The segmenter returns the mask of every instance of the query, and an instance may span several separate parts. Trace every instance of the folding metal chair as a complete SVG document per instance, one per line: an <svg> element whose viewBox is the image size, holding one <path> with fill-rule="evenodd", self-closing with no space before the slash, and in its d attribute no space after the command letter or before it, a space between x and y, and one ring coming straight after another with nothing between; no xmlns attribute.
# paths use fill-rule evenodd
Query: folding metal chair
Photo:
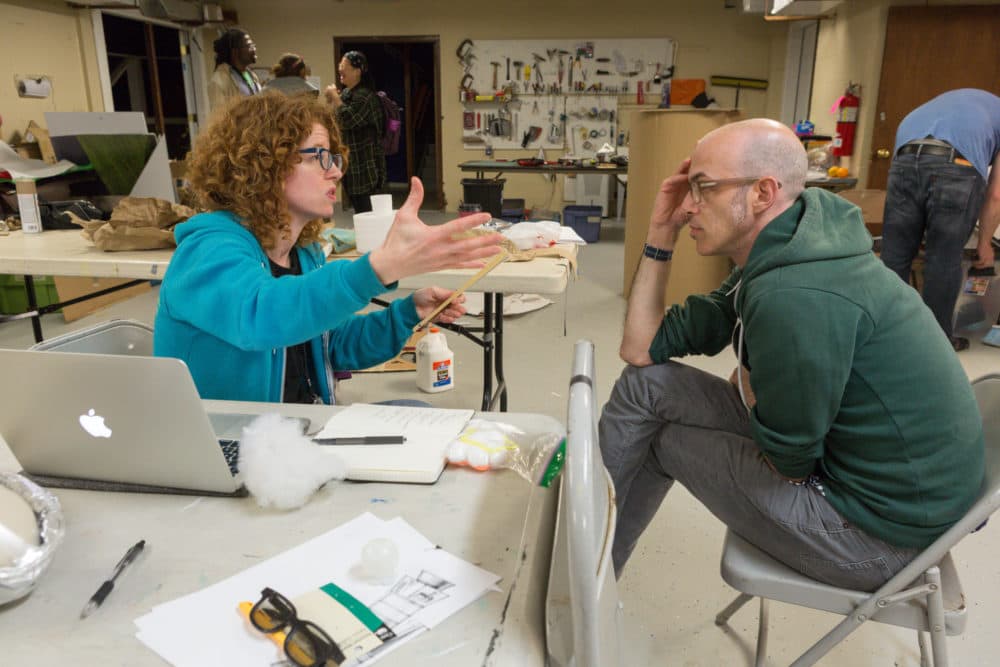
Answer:
<svg viewBox="0 0 1000 667"><path fill-rule="evenodd" d="M972 383L983 419L986 450L986 474L979 497L963 518L874 593L839 588L815 581L778 562L730 531L726 535L721 564L723 580L742 593L715 618L716 625L724 625L737 610L754 597L760 597L760 607L756 659L757 667L765 663L768 625L768 599L844 615L844 619L791 664L796 667L814 664L863 623L869 620L917 630L922 665L948 666L946 637L961 634L965 628L967 608L965 598L950 551L957 543L981 526L1000 505L1000 375L986 375ZM929 633L933 663L929 661L925 632Z"/></svg>
<svg viewBox="0 0 1000 667"><path fill-rule="evenodd" d="M593 343L582 340L576 343L572 376L570 381L565 468L561 482L557 524L546 602L546 638L549 663L555 667L621 667L627 664L622 653L621 636L623 620L611 556L616 523L614 486L604 465L598 448Z"/></svg>

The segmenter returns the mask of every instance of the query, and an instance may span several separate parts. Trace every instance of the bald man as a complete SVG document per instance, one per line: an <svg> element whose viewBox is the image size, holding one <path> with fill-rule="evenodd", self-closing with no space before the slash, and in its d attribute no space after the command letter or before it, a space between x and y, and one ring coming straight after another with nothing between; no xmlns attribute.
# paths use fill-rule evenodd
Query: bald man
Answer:
<svg viewBox="0 0 1000 667"><path fill-rule="evenodd" d="M876 258L858 208L827 191L804 187L808 162L800 142L788 127L760 118L724 126L706 135L675 174L664 180L656 198L642 258L630 295L620 353L626 365L599 420L603 459L616 485L618 522L612 555L618 575L674 481L679 482L733 531L797 571L833 585L873 591L958 520L975 500L984 472L984 447L980 416L967 377L921 298ZM676 240L686 226L700 255L726 256L736 267L715 292L691 297L664 313L662 306ZM732 342L740 364L729 381L674 361L688 354L716 354Z"/></svg>

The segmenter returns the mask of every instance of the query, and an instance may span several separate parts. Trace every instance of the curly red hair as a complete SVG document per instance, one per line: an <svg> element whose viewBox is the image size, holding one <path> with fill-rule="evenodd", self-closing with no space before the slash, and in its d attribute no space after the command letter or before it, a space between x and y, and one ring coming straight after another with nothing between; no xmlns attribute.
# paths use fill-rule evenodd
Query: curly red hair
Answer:
<svg viewBox="0 0 1000 667"><path fill-rule="evenodd" d="M332 108L309 96L288 96L278 92L266 92L258 95L237 98L217 114L207 129L200 134L187 161L186 176L204 208L211 210L228 210L240 217L265 249L272 249L279 238L288 239L291 232L289 214L283 188L295 165L303 159L297 151L318 123L329 132L331 152L344 154L346 170L347 147L343 142ZM322 222L318 219L308 222L299 237L298 244L305 245L319 240Z"/></svg>

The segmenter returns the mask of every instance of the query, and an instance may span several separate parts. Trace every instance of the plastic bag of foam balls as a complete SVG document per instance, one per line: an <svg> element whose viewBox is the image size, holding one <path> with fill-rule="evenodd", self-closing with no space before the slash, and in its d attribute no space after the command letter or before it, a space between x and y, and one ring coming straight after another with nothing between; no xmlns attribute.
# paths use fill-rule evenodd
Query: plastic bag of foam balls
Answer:
<svg viewBox="0 0 1000 667"><path fill-rule="evenodd" d="M243 429L239 452L239 468L244 485L262 508L291 509L302 506L322 486L329 481L343 479L346 475L346 467L342 460L328 448L319 446L301 432L301 424L298 420L287 419L276 413L268 413L260 416Z"/></svg>
<svg viewBox="0 0 1000 667"><path fill-rule="evenodd" d="M460 435L450 444L446 454L448 462L457 465L465 465L479 471L486 471L491 469L509 467L520 448L515 438L524 434L520 429L507 424L477 419L472 419L466 426Z"/></svg>

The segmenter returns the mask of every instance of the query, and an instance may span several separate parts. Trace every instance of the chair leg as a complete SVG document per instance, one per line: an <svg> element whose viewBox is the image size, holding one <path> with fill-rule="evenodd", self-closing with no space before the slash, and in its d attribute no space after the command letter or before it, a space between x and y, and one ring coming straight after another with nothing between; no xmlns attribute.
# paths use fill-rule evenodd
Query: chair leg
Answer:
<svg viewBox="0 0 1000 667"><path fill-rule="evenodd" d="M933 667L930 661L930 654L928 649L926 633L918 630L917 632L918 644L920 652L920 667Z"/></svg>
<svg viewBox="0 0 1000 667"><path fill-rule="evenodd" d="M715 619L715 624L720 626L726 624L731 616L754 597L744 593L740 593L727 607L718 613Z"/></svg>
<svg viewBox="0 0 1000 667"><path fill-rule="evenodd" d="M755 667L765 667L767 651L768 629L769 627L768 600L762 597L760 599L759 618Z"/></svg>
<svg viewBox="0 0 1000 667"><path fill-rule="evenodd" d="M928 595L927 604L927 609L931 640L934 667L948 667L947 647L940 570L936 566L928 569L925 574L925 582L932 587L932 592Z"/></svg>

